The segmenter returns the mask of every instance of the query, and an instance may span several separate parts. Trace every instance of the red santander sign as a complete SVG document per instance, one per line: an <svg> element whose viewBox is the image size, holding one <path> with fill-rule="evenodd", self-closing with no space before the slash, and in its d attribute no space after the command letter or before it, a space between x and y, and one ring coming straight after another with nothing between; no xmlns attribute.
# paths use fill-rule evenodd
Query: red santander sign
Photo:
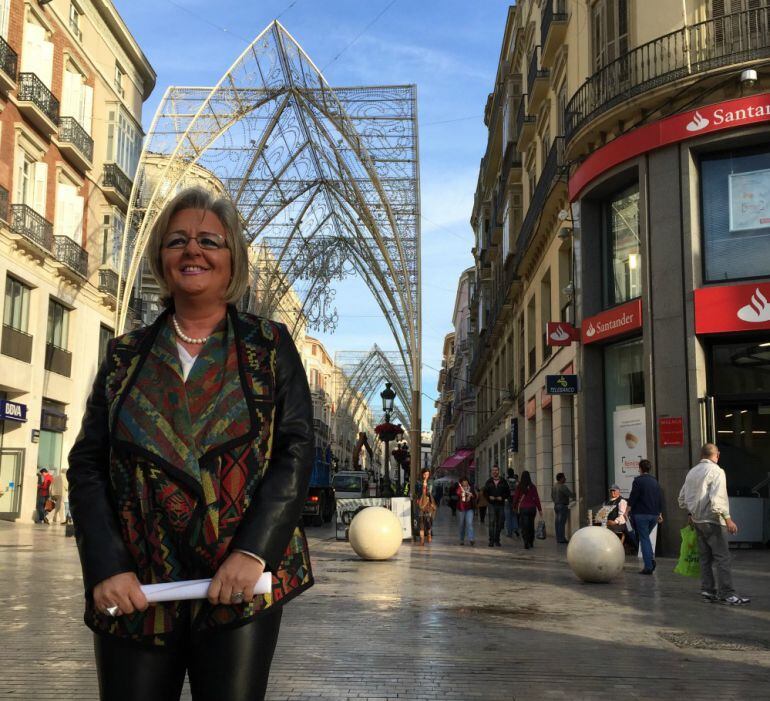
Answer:
<svg viewBox="0 0 770 701"><path fill-rule="evenodd" d="M695 306L695 334L705 334L744 331L770 330L770 282L723 286L718 286L696 289L694 294Z"/></svg>
<svg viewBox="0 0 770 701"><path fill-rule="evenodd" d="M631 301L603 312L597 315L584 319L582 323L582 343L588 344L627 334L642 327L642 307L641 298Z"/></svg>
<svg viewBox="0 0 770 701"><path fill-rule="evenodd" d="M547 322L546 327L546 341L548 346L569 346L574 341L580 341L580 335L577 329L571 324L563 322Z"/></svg>

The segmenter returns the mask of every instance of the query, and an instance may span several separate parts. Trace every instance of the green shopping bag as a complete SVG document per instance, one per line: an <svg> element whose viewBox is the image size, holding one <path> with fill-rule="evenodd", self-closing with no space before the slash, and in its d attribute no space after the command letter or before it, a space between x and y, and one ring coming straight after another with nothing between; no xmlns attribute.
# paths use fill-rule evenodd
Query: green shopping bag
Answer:
<svg viewBox="0 0 770 701"><path fill-rule="evenodd" d="M699 557L696 531L692 526L688 525L680 530L681 537L680 556L674 572L684 576L693 577L700 577Z"/></svg>

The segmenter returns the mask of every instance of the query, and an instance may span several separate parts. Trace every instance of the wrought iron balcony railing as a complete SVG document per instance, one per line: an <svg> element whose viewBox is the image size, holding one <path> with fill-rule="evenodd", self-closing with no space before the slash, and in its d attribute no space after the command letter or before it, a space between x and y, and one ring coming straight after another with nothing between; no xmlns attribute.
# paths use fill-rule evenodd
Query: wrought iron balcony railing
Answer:
<svg viewBox="0 0 770 701"><path fill-rule="evenodd" d="M540 65L540 46L535 46L529 64L527 82L527 89L529 94L532 94L535 81L539 78L547 78L551 72L547 69L543 69Z"/></svg>
<svg viewBox="0 0 770 701"><path fill-rule="evenodd" d="M17 72L18 56L16 53L2 37L0 37L0 69L15 82L17 77Z"/></svg>
<svg viewBox="0 0 770 701"><path fill-rule="evenodd" d="M118 275L114 270L108 269L99 269L99 277L98 288L100 292L114 296L112 297L117 297L118 287Z"/></svg>
<svg viewBox="0 0 770 701"><path fill-rule="evenodd" d="M564 137L557 137L552 145L531 199L517 239L515 266L516 267L526 252L527 248L544 205L556 181L566 179L566 171L564 159Z"/></svg>
<svg viewBox="0 0 770 701"><path fill-rule="evenodd" d="M567 4L566 0L544 0L543 8L541 16L541 46L545 46L551 24L555 21L565 21L568 19Z"/></svg>
<svg viewBox="0 0 770 701"><path fill-rule="evenodd" d="M8 190L0 186L0 220L7 222L9 213L9 195Z"/></svg>
<svg viewBox="0 0 770 701"><path fill-rule="evenodd" d="M11 227L15 232L22 235L48 251L52 251L53 247L53 228L52 224L30 207L22 204L11 204L11 210L12 214Z"/></svg>
<svg viewBox="0 0 770 701"><path fill-rule="evenodd" d="M104 176L103 183L104 187L114 189L126 200L130 199L132 184L131 180L120 168L116 163L107 163L104 167Z"/></svg>
<svg viewBox="0 0 770 701"><path fill-rule="evenodd" d="M53 124L58 124L59 118L59 102L48 88L36 74L24 72L19 74L18 100L21 102L31 102L39 108Z"/></svg>
<svg viewBox="0 0 770 701"><path fill-rule="evenodd" d="M610 63L586 80L568 102L565 119L565 137L569 141L578 130L597 115L639 94L691 75L707 72L725 66L770 57L770 7L761 7L712 19L666 34L636 48Z"/></svg>
<svg viewBox="0 0 770 701"><path fill-rule="evenodd" d="M57 235L54 237L55 247L55 255L58 260L66 265L72 270L86 278L88 274L88 252L67 236Z"/></svg>
<svg viewBox="0 0 770 701"><path fill-rule="evenodd" d="M62 142L71 143L89 161L93 161L93 153L94 143L92 138L80 124L73 117L65 116L60 118L59 123L59 140Z"/></svg>
<svg viewBox="0 0 770 701"><path fill-rule="evenodd" d="M524 129L524 125L530 123L534 124L535 120L535 116L527 114L526 106L527 98L527 94L521 96L517 112L516 123L516 131L517 137L521 135Z"/></svg>

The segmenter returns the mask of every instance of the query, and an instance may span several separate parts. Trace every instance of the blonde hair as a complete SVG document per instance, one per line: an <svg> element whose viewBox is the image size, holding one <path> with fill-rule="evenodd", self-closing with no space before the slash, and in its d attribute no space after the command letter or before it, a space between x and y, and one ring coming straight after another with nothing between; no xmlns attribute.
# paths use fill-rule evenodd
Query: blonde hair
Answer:
<svg viewBox="0 0 770 701"><path fill-rule="evenodd" d="M162 243L172 217L178 212L189 209L196 209L212 212L220 221L225 229L226 239L231 255L231 278L225 293L225 303L238 303L246 292L249 280L248 248L243 236L239 213L233 203L226 197L217 197L200 187L190 187L179 192L163 209L153 225L147 245L146 256L151 271L160 288L162 301L167 307L172 299L164 278L161 257Z"/></svg>

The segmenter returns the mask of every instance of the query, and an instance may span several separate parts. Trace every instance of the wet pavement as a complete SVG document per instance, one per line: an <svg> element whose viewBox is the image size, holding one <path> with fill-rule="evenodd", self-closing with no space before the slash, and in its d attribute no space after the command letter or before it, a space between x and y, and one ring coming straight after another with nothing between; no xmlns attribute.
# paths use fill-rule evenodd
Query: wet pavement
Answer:
<svg viewBox="0 0 770 701"><path fill-rule="evenodd" d="M733 574L738 591L752 597L752 605L738 609L699 601L697 581L673 574L674 560L660 558L654 577L639 576L637 559L628 557L623 575L611 584L583 584L574 577L566 564L565 549L550 538L525 552L519 540L503 538L503 547L490 549L480 536L475 547L459 546L448 510L441 508L433 543L422 547L405 542L393 561L362 562L346 543L334 541L332 527L308 528L317 585L286 607L267 698L272 700L411 699L417 701L445 699L523 700L536 699L770 699L770 550L734 550ZM80 571L73 539L63 537L63 527L0 523L0 699L98 699L90 633L82 624Z"/></svg>

